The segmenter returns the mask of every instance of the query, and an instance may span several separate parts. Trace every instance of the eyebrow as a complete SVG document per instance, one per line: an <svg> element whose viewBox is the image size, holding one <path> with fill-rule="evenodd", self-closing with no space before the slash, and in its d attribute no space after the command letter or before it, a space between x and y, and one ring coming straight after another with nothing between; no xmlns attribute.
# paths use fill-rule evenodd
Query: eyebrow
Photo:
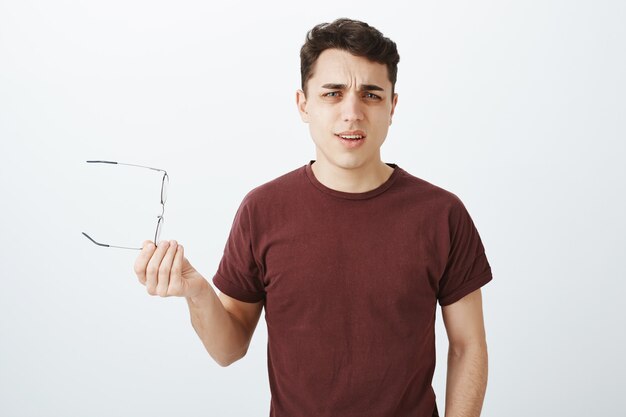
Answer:
<svg viewBox="0 0 626 417"><path fill-rule="evenodd" d="M381 87L376 85L370 84L361 84L359 90L362 91L383 91L385 90ZM345 90L348 86L345 84L328 83L323 85L322 84L322 88L328 89L339 90Z"/></svg>

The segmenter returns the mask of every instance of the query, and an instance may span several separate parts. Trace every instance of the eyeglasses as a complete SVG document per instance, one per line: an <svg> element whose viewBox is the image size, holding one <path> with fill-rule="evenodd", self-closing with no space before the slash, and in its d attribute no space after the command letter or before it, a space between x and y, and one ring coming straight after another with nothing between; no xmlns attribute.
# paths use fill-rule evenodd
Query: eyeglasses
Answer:
<svg viewBox="0 0 626 417"><path fill-rule="evenodd" d="M111 161L85 161L88 163L100 163L131 166L150 169L151 170L159 171L164 173L163 175L161 189L161 198L160 203L162 207L162 214L156 217L158 218L154 241L156 245L160 236L164 221L164 204L167 198L167 190L169 182L169 176L165 170L149 167L138 165L122 163ZM98 242L84 232L81 233L95 244L100 246L107 247L127 249L138 250L143 250L141 248L118 246L111 245Z"/></svg>

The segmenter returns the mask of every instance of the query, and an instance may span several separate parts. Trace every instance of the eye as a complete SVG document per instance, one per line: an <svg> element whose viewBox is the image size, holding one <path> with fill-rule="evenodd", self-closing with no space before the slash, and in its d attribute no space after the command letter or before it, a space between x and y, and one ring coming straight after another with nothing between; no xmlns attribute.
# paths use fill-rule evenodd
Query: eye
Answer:
<svg viewBox="0 0 626 417"><path fill-rule="evenodd" d="M365 92L365 97L368 98L374 99L376 100L380 100L381 98L381 97L375 94L368 92L366 94Z"/></svg>
<svg viewBox="0 0 626 417"><path fill-rule="evenodd" d="M323 94L323 97L338 97L340 93L341 92L335 91L331 92L330 92Z"/></svg>

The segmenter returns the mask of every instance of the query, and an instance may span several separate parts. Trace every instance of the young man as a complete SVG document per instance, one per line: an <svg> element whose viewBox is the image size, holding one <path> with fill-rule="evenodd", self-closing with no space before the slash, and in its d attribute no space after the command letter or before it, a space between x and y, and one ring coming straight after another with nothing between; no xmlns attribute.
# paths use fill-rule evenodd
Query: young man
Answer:
<svg viewBox="0 0 626 417"><path fill-rule="evenodd" d="M302 87L296 94L297 107L316 145L316 159L247 193L238 209L213 283L221 291L219 298L207 281L191 266L178 242L160 242L157 248L146 240L134 270L151 295L187 297L193 326L210 355L224 367L244 357L263 308L268 330L268 361L272 417L360 416L428 417L439 416L431 383L435 365L435 306L439 302L450 343L446 393L446 417L479 416L487 383L487 353L480 288L493 278L479 234L462 202L456 195L412 175L395 164L381 161L380 150L390 126L398 97L394 89L399 58L395 43L364 22L342 19L317 26L309 32L301 51Z"/></svg>

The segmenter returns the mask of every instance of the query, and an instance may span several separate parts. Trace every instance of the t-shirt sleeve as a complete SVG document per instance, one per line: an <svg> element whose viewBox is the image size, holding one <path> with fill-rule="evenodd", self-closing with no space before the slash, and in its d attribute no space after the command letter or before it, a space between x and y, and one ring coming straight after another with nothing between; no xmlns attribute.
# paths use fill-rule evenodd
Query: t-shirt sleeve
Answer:
<svg viewBox="0 0 626 417"><path fill-rule="evenodd" d="M266 296L260 273L260 269L253 250L253 235L248 194L243 200L235 215L219 266L212 280L215 286L223 293L240 301L253 303L263 300Z"/></svg>
<svg viewBox="0 0 626 417"><path fill-rule="evenodd" d="M477 229L465 206L459 198L455 196L455 203L450 209L448 222L449 226L450 249L445 269L439 282L438 299L441 306L452 304L492 280L492 272L480 237Z"/></svg>

